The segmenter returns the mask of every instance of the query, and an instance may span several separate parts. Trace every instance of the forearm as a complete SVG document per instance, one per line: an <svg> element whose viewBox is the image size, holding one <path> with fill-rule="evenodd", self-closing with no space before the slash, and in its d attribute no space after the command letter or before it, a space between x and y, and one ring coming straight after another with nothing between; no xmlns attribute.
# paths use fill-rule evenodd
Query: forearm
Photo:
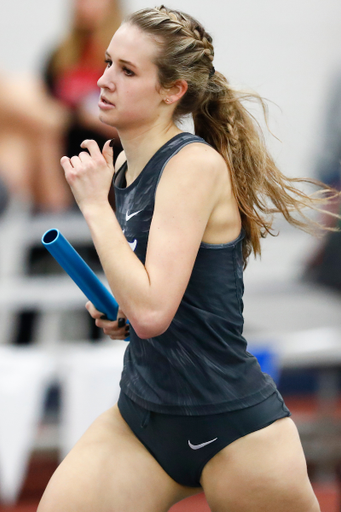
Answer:
<svg viewBox="0 0 341 512"><path fill-rule="evenodd" d="M90 230L94 244L110 287L117 301L137 333L141 338L150 337L163 331L160 321L162 316L158 310L160 303L146 268L130 248L119 225L111 206L107 203L86 209L83 213Z"/></svg>
<svg viewBox="0 0 341 512"><path fill-rule="evenodd" d="M22 80L0 79L0 121L5 122L25 133L30 137L43 135L47 133L56 134L60 134L65 130L69 123L69 111L57 101L48 95L39 80Z"/></svg>

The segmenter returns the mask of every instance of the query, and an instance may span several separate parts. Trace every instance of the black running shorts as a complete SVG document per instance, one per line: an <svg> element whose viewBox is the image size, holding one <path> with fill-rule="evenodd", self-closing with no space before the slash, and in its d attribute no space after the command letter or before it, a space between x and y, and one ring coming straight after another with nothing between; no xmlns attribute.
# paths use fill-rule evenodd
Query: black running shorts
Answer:
<svg viewBox="0 0 341 512"><path fill-rule="evenodd" d="M181 485L195 487L200 487L200 480L202 471L206 463L221 450L234 441L246 435L270 425L277 420L291 415L279 392L275 391L272 395L260 403L242 410L208 415L192 416L173 415L153 412L142 408L121 392L118 402L118 406L122 416L136 436L154 457L169 476Z"/></svg>

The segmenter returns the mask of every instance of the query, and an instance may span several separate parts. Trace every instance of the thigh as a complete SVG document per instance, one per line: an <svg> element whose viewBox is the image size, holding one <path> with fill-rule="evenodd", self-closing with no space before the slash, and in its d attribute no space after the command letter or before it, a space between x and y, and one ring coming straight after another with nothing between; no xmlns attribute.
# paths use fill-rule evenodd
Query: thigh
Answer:
<svg viewBox="0 0 341 512"><path fill-rule="evenodd" d="M275 512L320 512L319 507L308 478L305 459L296 427L290 418L284 418L277 421L267 427L239 439L225 448L209 461L203 470L201 482L212 512Z"/></svg>
<svg viewBox="0 0 341 512"><path fill-rule="evenodd" d="M174 504L199 490L181 486L172 480L130 430L115 406L98 418L71 451L57 469L50 481L42 498L37 512L165 512Z"/></svg>

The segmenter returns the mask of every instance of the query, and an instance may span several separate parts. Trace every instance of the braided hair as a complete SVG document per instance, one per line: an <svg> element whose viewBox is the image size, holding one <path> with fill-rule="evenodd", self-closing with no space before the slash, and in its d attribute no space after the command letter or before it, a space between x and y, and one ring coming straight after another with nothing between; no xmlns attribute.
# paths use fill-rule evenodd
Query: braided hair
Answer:
<svg viewBox="0 0 341 512"><path fill-rule="evenodd" d="M169 88L178 80L185 80L189 87L179 102L173 114L175 121L188 114L192 114L194 123L195 133L200 136L219 152L225 160L231 173L232 186L239 208L245 233L243 251L244 265L252 251L256 255L261 253L260 240L268 234L272 234L273 214L280 212L290 224L312 233L322 226L305 215L304 210L308 207L321 212L319 205L334 199L339 193L310 178L290 178L281 173L268 151L258 124L242 103L246 100L255 100L260 103L266 118L266 106L260 96L255 93L243 93L232 88L224 75L215 70L213 65L214 53L212 38L198 21L188 14L162 6L155 8L147 8L136 12L127 17L125 22L133 24L152 37L158 49L155 60L160 84L165 89ZM296 183L307 183L317 185L322 189L319 194L308 195L297 187Z"/></svg>

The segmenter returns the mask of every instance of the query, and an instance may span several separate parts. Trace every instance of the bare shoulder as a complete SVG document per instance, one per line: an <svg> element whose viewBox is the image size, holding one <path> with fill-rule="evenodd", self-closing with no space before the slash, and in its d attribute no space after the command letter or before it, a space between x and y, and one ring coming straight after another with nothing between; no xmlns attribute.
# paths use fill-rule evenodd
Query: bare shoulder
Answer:
<svg viewBox="0 0 341 512"><path fill-rule="evenodd" d="M117 172L126 161L127 159L124 151L122 151L118 156L115 163L115 172Z"/></svg>
<svg viewBox="0 0 341 512"><path fill-rule="evenodd" d="M177 166L180 162L187 164L189 163L197 168L202 172L206 169L214 170L218 173L222 171L226 171L227 167L226 163L221 155L212 147L206 144L200 143L191 143L180 150L178 154L174 156L172 160Z"/></svg>
<svg viewBox="0 0 341 512"><path fill-rule="evenodd" d="M217 179L218 183L221 179L225 179L229 174L226 162L220 154L215 149L208 145L201 143L192 143L181 149L169 162L166 167L167 172L179 178L179 175L182 175L182 179L198 179L214 183Z"/></svg>
<svg viewBox="0 0 341 512"><path fill-rule="evenodd" d="M217 199L222 188L230 194L232 193L230 173L227 165L224 159L215 149L208 145L201 143L191 143L180 150L167 164L163 174L164 184L167 186L171 185L177 187L189 187L197 189L202 188L206 189L206 193L210 194L214 193Z"/></svg>

